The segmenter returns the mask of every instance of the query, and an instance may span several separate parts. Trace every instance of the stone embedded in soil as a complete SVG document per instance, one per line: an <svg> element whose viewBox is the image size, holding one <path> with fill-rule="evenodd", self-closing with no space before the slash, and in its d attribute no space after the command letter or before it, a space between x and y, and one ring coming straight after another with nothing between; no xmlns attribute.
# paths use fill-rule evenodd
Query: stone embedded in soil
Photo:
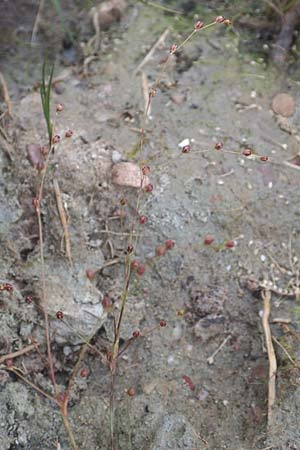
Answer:
<svg viewBox="0 0 300 450"><path fill-rule="evenodd" d="M120 162L122 163L115 164L112 169L112 181L113 183L121 186L125 186L137 188L146 187L149 183L149 179L147 176L143 176L141 169L138 165L131 162Z"/></svg>
<svg viewBox="0 0 300 450"><path fill-rule="evenodd" d="M65 260L57 258L50 262L46 260L45 267L47 276L46 281L47 300L46 309L49 315L51 322L51 330L54 341L60 345L76 345L81 343L93 333L100 329L106 318L106 314L101 303L103 295L95 285L96 282L88 279L86 275L86 267L100 268L104 261L102 252L98 250L91 252L82 252L82 258L74 263L72 270L70 270ZM56 318L57 311L63 311L63 321Z"/></svg>
<svg viewBox="0 0 300 450"><path fill-rule="evenodd" d="M274 112L281 115L285 117L290 117L294 112L295 106L295 102L292 96L288 94L282 93L280 93L275 96L272 101L272 108Z"/></svg>
<svg viewBox="0 0 300 450"><path fill-rule="evenodd" d="M125 0L110 0L105 2L104 2L97 6L91 9L90 15L92 19L94 27L96 28L95 24L97 20L101 30L106 30L115 22L119 22L125 10L127 5Z"/></svg>

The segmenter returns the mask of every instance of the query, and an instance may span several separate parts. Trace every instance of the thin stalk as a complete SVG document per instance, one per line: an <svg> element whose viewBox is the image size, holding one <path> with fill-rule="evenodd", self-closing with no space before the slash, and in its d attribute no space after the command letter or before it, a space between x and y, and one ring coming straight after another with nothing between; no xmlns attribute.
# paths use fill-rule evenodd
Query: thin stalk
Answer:
<svg viewBox="0 0 300 450"><path fill-rule="evenodd" d="M64 410L62 407L61 412L62 417L64 425L64 426L67 432L69 440L72 446L73 450L79 450L79 448L75 440L70 424L67 413L67 410L65 415Z"/></svg>
<svg viewBox="0 0 300 450"><path fill-rule="evenodd" d="M110 430L111 446L111 450L116 450L115 447L115 440L114 425L115 419L114 398L115 386L116 370L116 366L114 366L114 367L111 371L111 376L110 397Z"/></svg>
<svg viewBox="0 0 300 450"><path fill-rule="evenodd" d="M125 273L125 282L123 291L121 297L121 307L119 317L116 325L115 326L115 333L110 364L111 377L110 388L110 426L111 450L116 450L115 443L114 421L115 421L114 401L115 393L115 383L117 368L118 357L123 353L131 342L123 349L119 351L120 334L130 283L131 273L130 260L130 256L126 258ZM139 144L140 150L140 155L142 155L145 142L146 130L145 131L147 117L156 88L159 84L166 70L168 64L172 55L190 41L190 40L199 30L194 29L182 43L177 47L175 51L170 52L150 90L148 95L148 99L143 118L143 124L141 128L141 135ZM142 175L141 180L141 185L138 192L136 213L133 221L132 228L129 239L129 244L133 240L135 224L137 220L141 195L143 190L144 178ZM217 23L213 22L203 27L201 30L208 29ZM137 244L138 237L137 236L135 244Z"/></svg>
<svg viewBox="0 0 300 450"><path fill-rule="evenodd" d="M57 404L59 404L57 400L54 397L49 394L48 394L36 385L23 376L18 369L14 368L7 368L5 369L14 373L25 383L32 387L35 390L43 396Z"/></svg>
<svg viewBox="0 0 300 450"><path fill-rule="evenodd" d="M52 384L53 385L55 394L57 393L57 387L54 369L53 359L51 347L49 320L47 309L47 303L46 280L45 270L44 249L43 228L42 224L41 213L41 205L45 180L47 169L49 165L50 157L54 147L51 146L46 162L41 182L37 200L36 212L38 221L39 236L40 246L41 270L42 296L43 312L45 324L45 329L47 348L47 352L49 368L49 373Z"/></svg>

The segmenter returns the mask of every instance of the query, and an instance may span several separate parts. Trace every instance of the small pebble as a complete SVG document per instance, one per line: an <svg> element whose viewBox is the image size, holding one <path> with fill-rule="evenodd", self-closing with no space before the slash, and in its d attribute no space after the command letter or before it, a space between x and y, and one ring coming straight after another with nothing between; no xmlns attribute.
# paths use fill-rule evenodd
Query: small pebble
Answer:
<svg viewBox="0 0 300 450"><path fill-rule="evenodd" d="M112 162L115 164L121 161L122 161L122 157L121 153L115 150L112 153Z"/></svg>
<svg viewBox="0 0 300 450"><path fill-rule="evenodd" d="M190 145L190 139L187 138L185 139L178 144L178 145L180 148L184 148L186 146Z"/></svg>

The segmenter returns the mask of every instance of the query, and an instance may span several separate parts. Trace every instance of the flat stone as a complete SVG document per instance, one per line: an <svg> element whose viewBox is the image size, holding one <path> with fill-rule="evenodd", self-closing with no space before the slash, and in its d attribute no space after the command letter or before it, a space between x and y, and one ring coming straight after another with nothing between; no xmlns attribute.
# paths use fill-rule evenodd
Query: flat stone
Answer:
<svg viewBox="0 0 300 450"><path fill-rule="evenodd" d="M273 99L272 104L272 108L274 112L281 115L285 117L290 117L294 112L295 106L295 102L292 96L288 94L282 93L276 95Z"/></svg>
<svg viewBox="0 0 300 450"><path fill-rule="evenodd" d="M143 175L141 169L137 164L130 162L121 162L114 165L112 169L112 181L113 183L121 186L125 186L137 188L144 187L149 184L149 178Z"/></svg>

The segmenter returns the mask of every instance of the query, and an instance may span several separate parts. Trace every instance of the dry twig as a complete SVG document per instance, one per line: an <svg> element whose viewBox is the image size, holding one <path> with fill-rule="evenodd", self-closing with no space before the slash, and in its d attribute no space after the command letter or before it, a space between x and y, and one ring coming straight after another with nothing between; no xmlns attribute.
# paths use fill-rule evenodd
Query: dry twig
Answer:
<svg viewBox="0 0 300 450"><path fill-rule="evenodd" d="M13 359L29 352L37 348L35 347L40 344L36 343L35 344L31 344L19 350L5 355L0 357L0 364L4 362L8 359Z"/></svg>
<svg viewBox="0 0 300 450"><path fill-rule="evenodd" d="M152 47L148 53L144 58L135 71L135 74L137 74L147 63L152 57L157 49L161 46L168 35L170 31L168 28L163 32L163 33Z"/></svg>
<svg viewBox="0 0 300 450"><path fill-rule="evenodd" d="M142 86L144 101L144 113L148 119L149 115L150 117L151 111L151 106L150 104L148 108L149 94L149 88L147 76L143 70L142 73Z"/></svg>
<svg viewBox="0 0 300 450"><path fill-rule="evenodd" d="M269 319L271 306L271 290L262 290L263 306L263 312L262 323L265 336L267 350L268 354L269 364L269 371L268 394L268 430L272 427L274 420L273 410L274 404L276 400L276 380L277 364L276 357L274 349L272 342L272 337L269 323Z"/></svg>
<svg viewBox="0 0 300 450"><path fill-rule="evenodd" d="M55 178L53 182L54 187L57 205L58 210L63 229L66 247L66 252L70 267L72 267L72 262L71 249L69 233L67 220L64 207L58 182Z"/></svg>
<svg viewBox="0 0 300 450"><path fill-rule="evenodd" d="M7 112L8 116L12 118L12 112L10 98L9 93L6 82L2 73L1 71L0 73L0 83L2 87L3 94L4 100L6 104L7 108Z"/></svg>

